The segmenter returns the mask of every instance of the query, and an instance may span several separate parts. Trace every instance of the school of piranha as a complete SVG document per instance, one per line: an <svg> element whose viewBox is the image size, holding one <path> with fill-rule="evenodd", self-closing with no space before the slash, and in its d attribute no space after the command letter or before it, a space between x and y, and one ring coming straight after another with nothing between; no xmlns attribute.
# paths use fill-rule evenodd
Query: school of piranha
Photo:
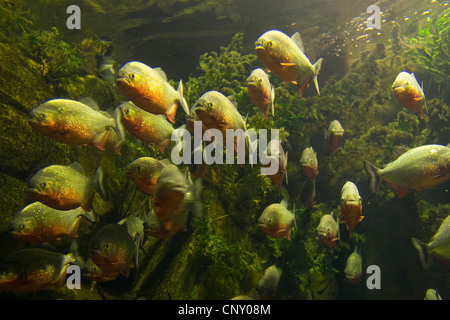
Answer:
<svg viewBox="0 0 450 320"><path fill-rule="evenodd" d="M28 123L36 131L63 144L92 146L101 150L112 149L118 154L129 136L145 143L158 146L162 153L172 140L176 112L180 106L186 114L186 128L192 132L194 121L202 121L202 130L217 129L225 136L226 129L247 129L245 118L240 114L233 101L218 91L206 91L190 109L183 95L183 84L181 80L176 91L160 68L152 68L140 62L132 61L122 66L115 76L115 84L129 100L110 110L101 111L92 99L86 98L79 101L64 99L51 99L30 110ZM83 276L90 280L111 281L120 276L128 277L130 268L136 263L138 251L145 235L164 239L185 230L189 213L201 215L202 178L183 171L169 159L159 160L149 157L141 157L130 163L125 174L141 192L151 196L151 210L143 221L135 217L128 217L116 223L106 224L89 242L89 260L82 263ZM35 243L56 241L64 237L76 238L80 220L84 218L95 223L98 219L91 209L94 194L98 193L106 201L109 196L103 182L104 172L100 166L94 178L87 177L78 162L67 166L55 164L41 169L29 180L27 192L35 201L17 212L8 225L12 237ZM267 72L296 87L300 98L311 80L320 96L318 78L322 64L322 57L313 65L305 55L300 34L296 33L291 37L278 30L268 30L255 41L255 54L268 70L256 69L247 78L248 93L253 103L267 118L274 115L274 89L269 80ZM371 191L376 192L383 180L402 197L409 190L420 190L433 187L450 179L450 147L442 145L424 145L410 150L399 150L398 158L381 169L366 160L364 166L370 180ZM0 279L0 290L22 293L32 292L64 284L67 269L70 264L81 264L73 254L58 253L39 248L28 248L13 252L4 260L11 263ZM317 237L325 246L334 247L339 241L339 223L345 223L350 236L358 223L363 223L362 198L355 183L348 181L342 186L339 219L332 214L323 215L317 228ZM295 207L289 211L287 200L267 206L256 223L268 237L291 239L292 228L296 228ZM413 73L404 71L399 73L391 88L395 96L402 105L421 118L426 110L425 95ZM448 216L434 236L428 243L411 238L412 245L417 249L423 269L427 267L432 256L444 263L450 263L450 216ZM315 180L319 173L316 152L310 147L303 151L301 159L302 170L308 181L302 196L305 207L314 204ZM270 292L258 290L259 296L247 297L265 299L272 298L282 271L271 265L257 286L272 288ZM337 119L330 124L325 136L330 154L340 147L345 131ZM355 246L344 271L349 282L358 282L362 273L361 255ZM287 156L280 143L278 153L269 155L277 161L278 172L270 177L273 183L279 186L287 179Z"/></svg>

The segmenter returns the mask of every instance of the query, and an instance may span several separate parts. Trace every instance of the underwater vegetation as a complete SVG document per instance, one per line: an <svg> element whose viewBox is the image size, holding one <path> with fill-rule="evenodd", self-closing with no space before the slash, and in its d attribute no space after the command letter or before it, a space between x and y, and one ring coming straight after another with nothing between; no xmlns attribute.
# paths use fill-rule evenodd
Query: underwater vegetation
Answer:
<svg viewBox="0 0 450 320"><path fill-rule="evenodd" d="M243 33L236 34L227 45L199 57L198 69L185 82L185 97L190 106L206 91L217 90L228 96L234 96L240 114L247 117L247 129L280 129L280 140L289 155L287 170L290 180L279 188L267 177L260 174L260 165L210 165L202 179L203 217L189 218L186 230L166 239L146 237L139 254L139 264L131 268L129 277L120 276L109 282L83 281L83 290L75 291L64 288L18 296L27 298L106 299L228 299L240 295L252 295L267 267L274 265L282 271L275 299L402 298L423 298L423 285L439 283L440 265L433 265L434 275L420 273L408 238L413 235L427 241L435 232L439 222L448 214L448 183L442 188L410 193L401 200L386 183L375 195L370 192L368 177L363 167L363 160L370 160L380 167L394 160L392 153L396 145L411 148L426 144L448 144L450 110L442 94L447 92L439 68L445 68L445 46L440 39L448 35L448 19L428 25L415 44L431 53L427 59L411 56L406 64L396 64L395 53L386 47L382 56L377 49L361 56L344 77L323 82L320 96L306 94L300 99L296 87L287 85L272 75L269 79L275 88L275 113L267 118L251 103L245 81L255 67L264 68L255 55L244 52ZM92 206L100 221L97 225L83 220L78 236L80 255L86 256L89 239L103 226L134 215L142 218L150 209L151 197L139 191L125 176L126 166L139 157L165 158L171 149L164 154L154 145L145 145L129 137L120 154L85 146L66 146L31 130L27 122L27 111L46 100L58 97L77 100L88 95L97 101L103 111L118 105L125 99L117 88L84 69L83 65L95 56L104 54L109 44L94 37L75 44L66 43L60 29L34 30L25 13L16 12L13 1L0 9L0 20L12 22L13 27L1 31L0 71L4 76L0 82L1 169L0 230L3 238L8 237L7 225L13 214L33 200L25 192L28 179L38 170L52 164L68 165L79 162L88 176L93 177L99 165L105 170L109 199L95 195ZM389 90L396 74L407 65L430 68L435 86L441 84L438 94L428 100L423 120L397 103ZM344 224L340 224L340 239L335 247L327 247L317 239L317 227L323 215L333 213L339 219L341 190L346 180L355 183L362 198L363 218L350 234ZM364 281L354 290L345 280L345 261L356 246L360 249L364 265L397 265L394 276L388 275L388 294L363 291ZM269 237L258 228L258 218L267 206L283 199L288 200L288 209L294 213L297 227L292 230L291 239ZM319 171L315 184L315 203L307 208L301 203L301 191L308 178L302 172L300 159L303 150L311 145L317 152ZM325 130L337 118L346 130L340 148L330 155L325 144ZM419 283L414 289L403 293L397 276L402 272ZM0 259L15 248L28 246L21 241L0 250ZM70 245L68 238L54 245L66 252ZM185 122L180 107L175 127ZM17 298L14 293L0 292L2 299ZM450 295L448 284L438 291L445 297Z"/></svg>
<svg viewBox="0 0 450 320"><path fill-rule="evenodd" d="M417 63L423 67L429 75L429 79L426 88L428 93L432 86L436 86L435 90L438 97L444 100L448 101L450 90L447 76L450 71L450 50L449 46L450 40L450 9L449 7L437 16L434 14L429 20L426 26L418 32L418 36L410 38L409 41L414 47L408 52L413 56Z"/></svg>

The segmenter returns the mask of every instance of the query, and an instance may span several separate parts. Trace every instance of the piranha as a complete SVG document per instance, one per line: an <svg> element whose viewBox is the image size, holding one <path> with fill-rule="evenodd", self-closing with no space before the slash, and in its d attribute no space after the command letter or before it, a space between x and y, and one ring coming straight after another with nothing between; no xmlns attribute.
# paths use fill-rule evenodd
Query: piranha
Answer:
<svg viewBox="0 0 450 320"><path fill-rule="evenodd" d="M97 219L92 212L86 212L80 208L64 211L53 209L39 202L35 202L28 205L17 212L9 222L9 233L13 238L20 239L31 242L48 242L61 239L64 235L73 238L78 237L78 229L83 216L89 221L94 223Z"/></svg>
<svg viewBox="0 0 450 320"><path fill-rule="evenodd" d="M121 274L125 277L129 277L129 272L134 260L136 252L136 246L126 227L126 226L114 223L110 223L101 228L90 241L88 247L89 256L95 264L107 274Z"/></svg>
<svg viewBox="0 0 450 320"><path fill-rule="evenodd" d="M382 180L386 181L397 193L399 197L403 197L408 191L408 189L421 190L434 187L446 181L450 178L450 148L447 146L432 144L418 147L409 150L400 155L396 160L386 165L384 169L378 168L368 161L364 161L364 167L370 178L370 187L373 193L377 191Z"/></svg>
<svg viewBox="0 0 450 320"><path fill-rule="evenodd" d="M343 139L344 131L344 130L341 124L338 120L333 120L325 131L325 141L328 145L328 150L330 154L334 153L339 147L341 144Z"/></svg>
<svg viewBox="0 0 450 320"><path fill-rule="evenodd" d="M437 290L431 288L427 290L425 295L424 300L443 300L441 296L440 295Z"/></svg>
<svg viewBox="0 0 450 320"><path fill-rule="evenodd" d="M359 193L357 186L351 181L347 181L342 188L341 193L341 201L340 205L341 211L341 216L339 219L339 223L346 223L350 234L350 237L354 227L365 217L361 216L362 210L362 199Z"/></svg>
<svg viewBox="0 0 450 320"><path fill-rule="evenodd" d="M153 195L154 188L156 184L158 178L161 171L167 163L164 162L151 157L140 157L128 165L126 171L126 177L135 183L138 189L144 193L149 195Z"/></svg>
<svg viewBox="0 0 450 320"><path fill-rule="evenodd" d="M51 286L58 287L62 286L65 282L66 275L68 266L75 263L72 253L66 255L61 253L53 252L39 248L28 248L16 251L9 254L0 265L0 291L8 291L18 293L27 293L34 292L45 289Z"/></svg>
<svg viewBox="0 0 450 320"><path fill-rule="evenodd" d="M265 269L263 277L258 281L256 288L255 293L251 294L253 299L269 300L275 297L276 293L277 293L279 281L281 277L282 273L281 269L280 269L274 265L272 265Z"/></svg>
<svg viewBox="0 0 450 320"><path fill-rule="evenodd" d="M81 270L83 278L84 278L91 281L100 282L106 282L114 280L121 274L117 272L113 273L108 273L103 270L96 265L90 257L83 266Z"/></svg>
<svg viewBox="0 0 450 320"><path fill-rule="evenodd" d="M429 243L425 243L415 238L411 238L412 243L414 247L418 252L420 264L423 269L426 270L430 264L431 256L435 257L439 261L446 267L450 267L450 214L444 220L440 226L438 230Z"/></svg>
<svg viewBox="0 0 450 320"><path fill-rule="evenodd" d="M102 79L107 82L114 86L115 82L115 66L116 62L112 56L110 55L103 55L100 59L98 68L98 72L101 78Z"/></svg>
<svg viewBox="0 0 450 320"><path fill-rule="evenodd" d="M123 131L120 127L121 125L120 121L105 111L100 111L97 105L92 103L92 99L86 98L81 101L77 101L66 99L53 99L45 102L35 107L29 112L28 123L35 130L59 142L71 145L91 145L96 147L101 150L105 150L106 146L111 143L111 139L115 139L114 148L118 154L126 139L123 135ZM111 138L111 135L118 136ZM83 101L89 104L82 103Z"/></svg>
<svg viewBox="0 0 450 320"><path fill-rule="evenodd" d="M306 177L311 180L315 180L319 172L318 169L318 162L316 153L312 147L308 147L303 150L302 155L300 160L302 168L302 170Z"/></svg>
<svg viewBox="0 0 450 320"><path fill-rule="evenodd" d="M317 93L320 95L318 80L318 76L321 69L323 59L319 58L315 64L313 65L304 53L303 42L299 33L297 32L291 37L278 30L269 30L260 36L255 43L255 53L262 63L267 67L268 71L272 72L283 81L295 84L301 97L310 80L313 79Z"/></svg>
<svg viewBox="0 0 450 320"><path fill-rule="evenodd" d="M170 237L175 234L178 230L174 228L172 231L169 231L165 230L163 225L161 221L157 216L153 209L151 209L149 213L146 216L144 222L144 232L146 235L161 239L169 238Z"/></svg>
<svg viewBox="0 0 450 320"><path fill-rule="evenodd" d="M152 144L157 145L162 153L171 141L171 136L174 130L172 124L166 120L166 118L162 115L156 115L145 111L139 108L133 102L125 102L118 106L122 122L127 131L134 137L147 144Z"/></svg>
<svg viewBox="0 0 450 320"><path fill-rule="evenodd" d="M144 221L139 216L139 212L137 212L133 215L130 215L117 222L117 224L125 226L129 234L133 240L135 244L136 250L135 262L136 262L135 266L139 268L139 252L144 240Z"/></svg>
<svg viewBox="0 0 450 320"><path fill-rule="evenodd" d="M414 113L418 113L421 119L423 119L423 108L426 107L425 99L425 95L422 88L417 81L414 73L409 73L405 71L401 71L397 76L392 86L393 91L395 96L401 104Z"/></svg>
<svg viewBox="0 0 450 320"><path fill-rule="evenodd" d="M264 152L264 156L272 159L265 167L272 167L272 161L278 165L278 168L276 173L272 175L268 175L272 182L280 188L285 177L286 179L286 185L288 182L287 166L288 160L288 152L285 152L280 141L278 140L272 140L267 144L267 148ZM278 154L272 154L272 143L278 143Z"/></svg>
<svg viewBox="0 0 450 320"><path fill-rule="evenodd" d="M235 130L240 129L244 132L246 131L246 122L240 114L234 101L217 91L208 91L201 96L194 104L194 111L198 118L207 129L217 129L221 132L223 140L223 144L226 145L226 130L231 129Z"/></svg>
<svg viewBox="0 0 450 320"><path fill-rule="evenodd" d="M295 206L292 212L287 209L287 201L283 199L280 203L272 204L266 207L261 215L258 220L258 224L262 231L268 235L273 238L282 238L286 237L289 241L291 239L292 226L293 227L297 228L295 216Z"/></svg>
<svg viewBox="0 0 450 320"><path fill-rule="evenodd" d="M197 179L193 182L190 178L188 172L184 173L176 166L172 164L168 164L161 171L155 186L152 201L152 207L163 225L165 230L170 231L174 229L179 229L186 230L186 225L179 225L187 220L186 216L191 209L196 216L201 215L201 203L200 198L202 189L201 178Z"/></svg>
<svg viewBox="0 0 450 320"><path fill-rule="evenodd" d="M322 216L318 226L316 230L317 230L317 235L319 240L328 247L334 247L339 239L339 226L334 218L333 214L326 214Z"/></svg>
<svg viewBox="0 0 450 320"><path fill-rule="evenodd" d="M146 111L155 114L164 114L171 123L175 123L175 118L178 106L181 105L185 112L189 115L189 107L183 95L183 82L180 80L177 91L172 87L167 80L166 74L159 68L152 68L138 61L131 61L122 66L117 73L116 78L116 84L123 94L137 106Z"/></svg>
<svg viewBox="0 0 450 320"><path fill-rule="evenodd" d="M273 117L274 115L274 109L275 89L271 84L267 74L261 68L255 68L247 79L247 87L249 95L252 101L256 106L260 110L265 114L267 121L268 115L270 109Z"/></svg>
<svg viewBox="0 0 450 320"><path fill-rule="evenodd" d="M360 253L357 247L355 247L353 252L351 253L347 259L346 266L344 270L345 276L346 274L346 279L351 283L355 284L356 283L361 279L362 273L362 258Z"/></svg>
<svg viewBox="0 0 450 320"><path fill-rule="evenodd" d="M33 199L42 203L54 209L61 210L68 210L80 207L85 211L89 213L96 190L104 200L108 200L108 195L103 183L104 175L102 167L98 168L94 179L88 177L84 175L82 167L77 163L73 163L69 166L59 165L51 165L39 170L28 182L28 193Z"/></svg>

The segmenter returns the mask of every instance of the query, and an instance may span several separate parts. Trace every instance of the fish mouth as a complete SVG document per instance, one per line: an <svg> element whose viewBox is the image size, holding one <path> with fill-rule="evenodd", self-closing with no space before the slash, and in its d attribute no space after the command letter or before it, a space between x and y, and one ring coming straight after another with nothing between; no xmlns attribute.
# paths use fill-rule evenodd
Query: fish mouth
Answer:
<svg viewBox="0 0 450 320"><path fill-rule="evenodd" d="M265 51L265 48L263 44L257 43L256 43L255 47L255 51Z"/></svg>
<svg viewBox="0 0 450 320"><path fill-rule="evenodd" d="M39 190L37 188L33 187L30 187L26 189L26 192L34 194L39 194Z"/></svg>
<svg viewBox="0 0 450 320"><path fill-rule="evenodd" d="M115 78L116 85L121 86L126 85L130 85L129 81L125 78L127 77L119 76Z"/></svg>
<svg viewBox="0 0 450 320"><path fill-rule="evenodd" d="M394 93L399 94L401 94L405 92L406 90L406 88L402 86L392 86L392 91L393 89Z"/></svg>

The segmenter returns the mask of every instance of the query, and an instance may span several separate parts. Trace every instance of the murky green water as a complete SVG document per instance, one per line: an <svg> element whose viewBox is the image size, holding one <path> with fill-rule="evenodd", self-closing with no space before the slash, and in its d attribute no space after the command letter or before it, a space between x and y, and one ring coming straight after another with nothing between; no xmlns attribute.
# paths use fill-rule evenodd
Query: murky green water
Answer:
<svg viewBox="0 0 450 320"><path fill-rule="evenodd" d="M450 164L449 137L449 1L297 1L287 0L157 1L99 0L79 1L4 1L0 1L0 128L0 240L0 298L5 299L68 299L227 300L235 297L275 300L339 300L343 299L422 300L428 289L435 289L444 300L450 297L448 216ZM222 150L218 142L227 129L253 131L258 138L256 162L250 164L250 144L241 144L247 152L239 160L225 155L234 145ZM276 175L261 175L265 132L278 136L282 148L269 159L277 166ZM261 68L269 80L265 98L258 104L247 81L255 68ZM339 231L325 235L317 232L322 217L331 213ZM179 163L177 134L193 137L183 162ZM407 71L407 83L395 80L401 71ZM356 186L347 193L341 189L348 180ZM273 39L263 34L270 30L278 30ZM399 170L381 170L389 163ZM347 260L354 251L361 259ZM194 119L204 126L193 130ZM311 146L314 151L307 156L302 152ZM337 119L342 129L330 126ZM411 237L424 243L414 246ZM131 60L144 64L131 67ZM282 33L288 39L281 45Z"/></svg>

